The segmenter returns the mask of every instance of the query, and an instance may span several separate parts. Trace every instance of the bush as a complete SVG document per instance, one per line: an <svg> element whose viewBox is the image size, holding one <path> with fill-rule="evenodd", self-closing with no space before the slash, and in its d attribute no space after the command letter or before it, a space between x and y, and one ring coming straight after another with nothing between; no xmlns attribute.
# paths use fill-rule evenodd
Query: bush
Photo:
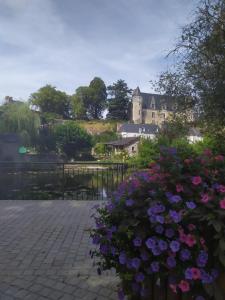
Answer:
<svg viewBox="0 0 225 300"><path fill-rule="evenodd" d="M98 259L99 271L115 268L121 280L120 299L123 299L123 294L128 295L130 299L149 299L150 288L149 283L151 279L158 284L165 279L169 281L169 286L173 292L186 294L187 299L199 300L208 299L221 299L221 291L216 280L225 270L225 159L222 155L213 156L211 151L207 150L200 156L180 159L175 148L162 148L160 156L156 163L152 163L147 171L136 173L120 185L109 203L98 208L95 217L96 227L91 234L94 244L99 246L91 254Z"/></svg>
<svg viewBox="0 0 225 300"><path fill-rule="evenodd" d="M68 121L63 124L57 125L55 127L55 132L54 132L57 148L69 158L78 158L81 153L86 151L90 151L92 144L92 139L90 135L86 132L87 131L76 124L77 123L70 121Z"/></svg>

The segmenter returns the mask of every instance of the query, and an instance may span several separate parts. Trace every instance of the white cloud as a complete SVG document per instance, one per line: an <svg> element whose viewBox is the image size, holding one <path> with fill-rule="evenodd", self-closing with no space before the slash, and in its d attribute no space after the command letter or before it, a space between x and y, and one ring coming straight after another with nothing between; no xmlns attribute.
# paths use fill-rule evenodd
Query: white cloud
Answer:
<svg viewBox="0 0 225 300"><path fill-rule="evenodd" d="M185 10L186 0L150 0L117 0L113 1L97 0L45 0L0 0L0 99L7 95L27 99L31 93L47 83L53 84L59 88L71 93L80 85L85 85L95 76L101 76L108 84L120 78L125 79L132 88L138 85L147 91L150 87L148 81L154 78L160 70L166 64L163 60L167 50L171 49L174 39L178 32L178 25L184 23L188 14ZM191 5L189 1L189 11L193 4L194 0Z"/></svg>

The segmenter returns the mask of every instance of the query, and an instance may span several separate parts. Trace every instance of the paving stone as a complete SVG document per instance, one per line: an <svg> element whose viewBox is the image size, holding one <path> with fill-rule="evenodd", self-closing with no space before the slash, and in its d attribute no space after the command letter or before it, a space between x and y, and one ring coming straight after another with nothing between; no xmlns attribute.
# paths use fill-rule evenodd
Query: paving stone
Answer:
<svg viewBox="0 0 225 300"><path fill-rule="evenodd" d="M27 300L68 300L72 299L77 300L116 300L117 296L115 292L115 288L118 281L115 277L112 272L107 272L101 277L96 276L96 271L93 266L89 254L91 243L87 229L91 228L93 222L90 217L92 213L91 208L98 202L84 201L25 201L21 200L15 201L6 201L2 200L0 203L0 300L16 300L20 299Z"/></svg>

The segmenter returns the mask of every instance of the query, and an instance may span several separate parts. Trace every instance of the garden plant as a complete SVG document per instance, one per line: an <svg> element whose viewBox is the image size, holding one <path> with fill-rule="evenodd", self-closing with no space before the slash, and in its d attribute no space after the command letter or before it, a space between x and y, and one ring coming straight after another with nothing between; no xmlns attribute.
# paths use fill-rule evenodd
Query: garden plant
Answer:
<svg viewBox="0 0 225 300"><path fill-rule="evenodd" d="M135 173L122 183L109 202L96 208L94 215L96 227L90 232L95 246L91 253L98 267L99 274L105 270L114 268L120 279L121 284L118 288L119 299L153 299L152 293L155 286L163 287L175 296L169 299L176 299L177 295L184 295L183 299L203 300L214 299L219 300L224 299L223 285L225 270L225 158L221 155L213 155L210 150L205 150L203 154L180 159L175 148L161 148L160 156L155 162L151 163L147 170Z"/></svg>

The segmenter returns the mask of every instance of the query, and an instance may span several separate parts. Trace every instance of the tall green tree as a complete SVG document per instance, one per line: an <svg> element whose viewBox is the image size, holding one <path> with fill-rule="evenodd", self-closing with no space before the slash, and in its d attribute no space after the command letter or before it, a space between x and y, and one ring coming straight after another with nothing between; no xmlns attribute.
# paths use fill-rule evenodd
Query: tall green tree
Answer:
<svg viewBox="0 0 225 300"><path fill-rule="evenodd" d="M35 144L38 134L40 126L40 118L38 113L31 111L28 104L20 102L22 103L14 103L6 104L0 107L0 133L16 133L20 135L23 139L24 144L29 145Z"/></svg>
<svg viewBox="0 0 225 300"><path fill-rule="evenodd" d="M129 105L130 103L132 90L128 88L128 87L127 83L123 80L120 79L112 85L108 86L107 90L109 95L108 102L108 110L107 119L129 120Z"/></svg>
<svg viewBox="0 0 225 300"><path fill-rule="evenodd" d="M90 83L89 87L91 91L91 97L88 110L88 114L90 118L95 119L100 119L102 118L102 114L104 110L106 107L107 95L106 86L104 82L101 78L97 77L95 77Z"/></svg>
<svg viewBox="0 0 225 300"><path fill-rule="evenodd" d="M76 119L84 120L88 119L88 110L89 104L91 100L92 94L89 87L85 86L80 86L82 87L77 88L75 94L71 96L71 100L72 116Z"/></svg>
<svg viewBox="0 0 225 300"><path fill-rule="evenodd" d="M82 86L77 89L75 94L71 96L71 103L73 116L78 119L101 119L102 117L103 112L106 107L107 96L106 87L104 82L101 78L97 77L96 77L91 81L89 86Z"/></svg>
<svg viewBox="0 0 225 300"><path fill-rule="evenodd" d="M46 85L38 90L36 93L31 94L30 99L30 103L38 107L42 113L50 113L58 115L64 118L68 118L70 114L69 109L70 111L70 108L69 103L70 105L69 97L66 93L58 90L54 87L50 85Z"/></svg>
<svg viewBox="0 0 225 300"><path fill-rule="evenodd" d="M206 130L223 138L225 133L225 42L225 0L203 0L199 2L192 22L184 27L175 49L169 54L175 56L176 64L172 67L170 71L161 74L158 84L159 90L164 93L173 96L177 99L178 107L178 111L184 112L192 108L197 112L203 125L208 129Z"/></svg>

